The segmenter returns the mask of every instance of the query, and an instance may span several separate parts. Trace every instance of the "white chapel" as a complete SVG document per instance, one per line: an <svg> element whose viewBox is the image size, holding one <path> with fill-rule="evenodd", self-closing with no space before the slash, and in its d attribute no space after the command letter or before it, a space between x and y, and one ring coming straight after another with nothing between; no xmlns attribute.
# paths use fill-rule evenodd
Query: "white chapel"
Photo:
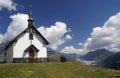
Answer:
<svg viewBox="0 0 120 78"><path fill-rule="evenodd" d="M32 17L32 10L30 10L30 12L28 22L28 27L22 32L18 35L12 40L10 42L6 47L4 51L5 53L5 59L6 57L5 61L8 63L13 62L36 62L47 61L47 46L49 43L41 33L36 29L34 25L34 21Z"/></svg>

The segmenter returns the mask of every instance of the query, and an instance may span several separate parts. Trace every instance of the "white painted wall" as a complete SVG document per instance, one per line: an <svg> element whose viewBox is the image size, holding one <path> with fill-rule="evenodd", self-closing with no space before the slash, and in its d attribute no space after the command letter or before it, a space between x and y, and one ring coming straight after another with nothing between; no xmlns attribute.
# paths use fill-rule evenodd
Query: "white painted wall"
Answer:
<svg viewBox="0 0 120 78"><path fill-rule="evenodd" d="M27 54L24 53L24 50L28 47L30 46L29 33L25 33L27 34L22 35L22 37L18 39L15 45L14 44L13 53L13 58L20 58L27 57Z"/></svg>
<svg viewBox="0 0 120 78"><path fill-rule="evenodd" d="M43 57L41 58L45 57L46 59L47 55L47 50L45 45L44 47L43 40L42 41L41 37L34 33L34 37L32 38L35 40L32 40L32 44L35 46L37 47L35 48L39 49L39 52L37 54L37 56L38 58Z"/></svg>
<svg viewBox="0 0 120 78"><path fill-rule="evenodd" d="M33 35L33 39L31 43L31 40L29 40L29 33L27 33L25 34L19 39L18 40L16 43L16 45L14 45L13 52L13 57L16 58L24 58L28 57L28 52L24 52L26 48L27 48L32 44L38 49L39 49L39 52L36 54L34 54L38 56L34 56L38 58L47 57L47 50L45 46L43 46L43 39L42 41L41 37L38 37L40 36L35 33Z"/></svg>
<svg viewBox="0 0 120 78"><path fill-rule="evenodd" d="M13 58L27 58L29 56L29 52L24 52L32 43L38 50L39 48L39 52L37 52L33 51L36 53L34 54L35 56L33 57L37 58L35 57L40 58L47 58L47 49L45 44L42 43L44 43L43 40L38 34L34 33L33 34L33 40L31 40L33 41L29 40L29 33L24 33L26 34L22 34L19 38L16 43L11 44L6 51L7 53L6 58L6 62L13 62Z"/></svg>

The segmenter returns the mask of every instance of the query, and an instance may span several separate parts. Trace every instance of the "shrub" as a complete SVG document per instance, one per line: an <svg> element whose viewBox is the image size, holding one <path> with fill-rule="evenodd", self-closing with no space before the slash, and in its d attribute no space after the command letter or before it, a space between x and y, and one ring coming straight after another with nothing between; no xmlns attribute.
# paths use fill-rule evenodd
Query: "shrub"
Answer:
<svg viewBox="0 0 120 78"><path fill-rule="evenodd" d="M66 62L67 59L66 58L63 54L60 56L60 61L62 62Z"/></svg>

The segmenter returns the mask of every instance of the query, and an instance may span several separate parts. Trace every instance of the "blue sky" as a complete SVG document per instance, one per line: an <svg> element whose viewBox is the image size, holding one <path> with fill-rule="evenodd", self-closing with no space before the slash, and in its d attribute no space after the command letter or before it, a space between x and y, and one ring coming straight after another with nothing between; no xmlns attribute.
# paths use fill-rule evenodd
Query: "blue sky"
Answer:
<svg viewBox="0 0 120 78"><path fill-rule="evenodd" d="M15 6L16 9L13 9L9 10L8 7L2 6L2 4L0 4L0 6L2 9L0 11L0 33L1 35L6 33L7 31L7 29L12 21L10 17L12 15L18 14L19 13L28 14L29 12L29 5L32 5L33 16L35 25L38 29L40 26L44 26L46 28L50 28L51 25L55 25L56 22L60 22L65 23L68 29L70 28L71 32L68 32L68 31L61 36L61 38L68 34L73 38L69 40L67 40L62 44L58 46L57 50L61 51L67 51L66 48L67 46L67 49L75 49L72 51L83 51L83 48L87 45L84 43L88 43L88 38L93 38L91 34L92 33L94 33L93 28L96 28L95 31L96 33L97 29L96 26L97 27L103 28L103 27L107 20L108 21L110 17L115 15L115 14L119 13L120 9L120 0L16 0L12 1L13 0L9 0L7 1L10 1L14 4L11 5ZM98 48L102 48L107 46L102 46ZM76 44L80 43L82 44L78 46L78 45ZM108 49L110 48L108 47L107 47ZM116 48L115 46L114 48ZM96 49L98 49L97 47ZM0 0L1 1L3 0ZM118 46L117 47L118 49ZM63 49L65 50L62 50Z"/></svg>

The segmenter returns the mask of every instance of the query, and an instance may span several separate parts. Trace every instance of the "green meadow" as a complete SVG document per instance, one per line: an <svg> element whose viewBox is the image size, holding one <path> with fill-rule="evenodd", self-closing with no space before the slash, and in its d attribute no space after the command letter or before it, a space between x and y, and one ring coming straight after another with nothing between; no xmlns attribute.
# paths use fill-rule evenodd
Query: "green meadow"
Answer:
<svg viewBox="0 0 120 78"><path fill-rule="evenodd" d="M44 62L40 63L8 63L0 64L0 78L117 78L114 76L116 76L120 75L120 71L116 70L106 69L98 67L94 67L85 65L77 62L68 62L64 63L56 62Z"/></svg>

